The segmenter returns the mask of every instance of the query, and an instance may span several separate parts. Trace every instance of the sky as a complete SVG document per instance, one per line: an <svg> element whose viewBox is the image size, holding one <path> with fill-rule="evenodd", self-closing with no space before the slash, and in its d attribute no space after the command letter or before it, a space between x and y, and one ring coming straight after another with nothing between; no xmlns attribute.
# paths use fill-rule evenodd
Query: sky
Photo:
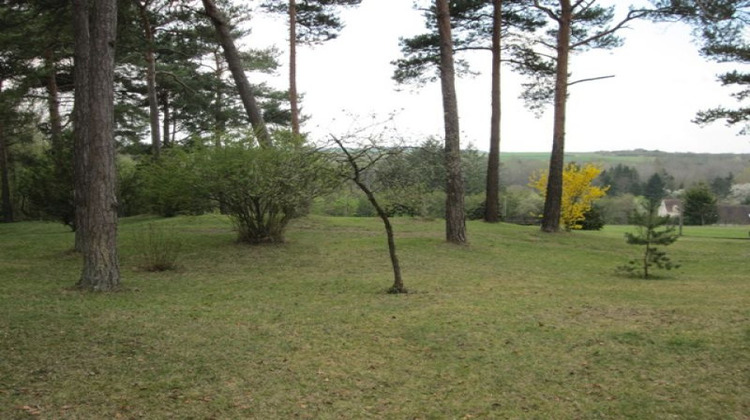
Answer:
<svg viewBox="0 0 750 420"><path fill-rule="evenodd" d="M697 111L721 105L736 108L737 102L728 95L733 91L719 84L716 75L739 67L735 64L710 63L700 56L689 27L678 23L661 24L635 22L619 34L625 38L625 46L612 50L582 52L571 57L572 79L614 75L613 78L573 85L569 93L566 136L566 152L583 152L643 149L673 152L714 153L750 153L750 136L738 135L740 127L728 127L721 121L702 127L691 122ZM394 112L393 124L400 136L415 144L430 136L443 137L442 106L439 81L420 88L397 85L391 78L393 71L392 61L400 57L399 38L424 32L424 23L420 12L414 9L412 0L363 0L361 6L341 12L345 26L338 38L321 45L298 47L298 90L303 95L302 112L310 116L301 129L315 139L326 138L328 134L341 135L356 129L373 117L381 121ZM502 115L501 152L550 152L552 143L552 109L550 105L539 119L518 99L524 79L505 67L502 76ZM457 80L457 88L462 146L471 145L480 150L488 150L490 107L490 52L478 52L467 58L481 75ZM279 59L286 64L287 22L280 18L254 18L251 35L245 42L253 47L275 45L284 53ZM268 82L279 88L287 88L287 70L285 66ZM618 1L620 10L624 11L625 2Z"/></svg>

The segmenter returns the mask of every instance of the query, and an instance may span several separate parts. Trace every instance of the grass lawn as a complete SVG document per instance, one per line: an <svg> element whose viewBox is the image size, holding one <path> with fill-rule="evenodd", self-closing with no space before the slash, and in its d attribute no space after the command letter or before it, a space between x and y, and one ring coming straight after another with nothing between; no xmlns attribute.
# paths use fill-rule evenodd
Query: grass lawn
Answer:
<svg viewBox="0 0 750 420"><path fill-rule="evenodd" d="M623 241L624 227L609 227L601 232L542 234L535 227L469 222L470 246L458 247L443 243L443 221L395 220L398 250L409 295L386 295L392 280L384 234L377 219L307 217L293 223L285 245L253 247L236 244L229 222L219 215L165 219L137 217L121 221L120 252L125 291L111 294L90 294L70 290L80 271L80 257L70 252L74 236L61 225L45 223L0 224L0 418L247 418L270 419L303 418L626 418L649 419L678 418L748 418L750 411L750 243L747 227L685 228L685 236L665 250L682 268L650 281L615 276L613 269L641 251ZM177 271L154 273L139 269L141 238L151 223L165 228L184 243Z"/></svg>

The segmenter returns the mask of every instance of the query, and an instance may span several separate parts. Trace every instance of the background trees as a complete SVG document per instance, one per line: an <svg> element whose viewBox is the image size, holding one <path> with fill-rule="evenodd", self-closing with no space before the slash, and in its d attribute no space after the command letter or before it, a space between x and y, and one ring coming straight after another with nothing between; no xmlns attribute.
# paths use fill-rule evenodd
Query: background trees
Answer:
<svg viewBox="0 0 750 420"><path fill-rule="evenodd" d="M228 66L215 27L197 2L171 2L159 0L135 0L118 4L120 20L115 64L115 136L121 167L119 184L120 216L149 211L170 215L214 210L215 202L175 192L177 167L147 165L148 154L158 154L159 144L191 154L202 148L219 147L247 139L245 109L228 75ZM79 103L85 103L85 91L73 89L73 73L87 66L72 69L73 37L70 4L55 0L38 0L26 2L3 2L0 14L4 30L0 38L0 93L2 113L0 128L0 173L3 219L43 218L64 221L83 235L86 223L73 217L76 197L79 218L85 214L83 167L73 169L73 154L84 163L84 140L71 134L71 105L75 94ZM498 43L503 46L503 60L513 68L544 79L554 67L555 39L548 36L560 26L547 12L561 13L559 1L528 2L477 0L449 1L453 64L457 74L468 74L481 69L468 51L496 51L484 68L499 77ZM517 219L537 204L532 191L523 188L535 163L507 161L501 169L509 195L500 201L493 196L496 171L497 111L488 126L492 140L489 155L466 147L460 154L464 203L462 207L469 218L499 216ZM613 185L603 213L621 218L628 197L622 194L641 195L645 184L639 178L658 172L671 196L697 181L709 182L718 198L738 203L745 199L729 192L748 179L736 157L726 160L727 169L717 174L704 165L667 163L665 155L650 163L631 159L606 170L597 185ZM447 207L437 199L445 192L446 165L433 166L434 158L445 159L444 149L426 144L384 161L368 180L386 187L385 208L391 213L433 216ZM742 47L741 30L744 3L718 0L714 2L669 2L671 17L683 18L699 26L707 54ZM440 40L435 3L426 2L427 32L402 41L404 57L397 61L396 77L402 81L434 79L440 68ZM335 7L357 1L295 1L296 42L318 42L332 38L341 26ZM581 49L617 44L611 9L598 10L594 1L569 5L580 7L577 19L591 18L588 36L571 26L571 44ZM270 133L288 126L293 116L286 103L297 97L262 84L248 85L256 100L257 111ZM243 75L260 70L273 72L278 65L274 51L254 49L253 37L248 45L237 51ZM229 37L236 41L248 34L251 26L240 23L259 13L229 1L216 4L225 15ZM268 2L274 11L290 12L288 1ZM150 134L160 136L149 146L141 140ZM496 77L491 90L493 101L498 97ZM78 192L72 194L74 173ZM466 58L472 57L472 70ZM73 152L74 137L79 140Z"/></svg>
<svg viewBox="0 0 750 420"><path fill-rule="evenodd" d="M704 225L716 223L718 219L717 204L717 199L711 192L709 188L706 184L700 183L686 190L682 198L683 202L683 211L684 223L690 225Z"/></svg>
<svg viewBox="0 0 750 420"><path fill-rule="evenodd" d="M528 41L522 33L531 31L544 24L520 1L480 0L462 0L449 2L449 8L451 16L453 48L454 54L461 52L484 50L491 52L491 106L489 151L485 184L485 205L483 219L488 222L497 222L499 217L501 94L501 65L503 50L509 51L512 58L507 59L516 70L526 73L549 72L549 67L528 47ZM428 8L425 12L426 25L430 32L401 40L403 57L393 62L395 66L394 79L399 83L415 83L419 85L435 79L434 70L439 67L439 35L435 17L436 8ZM458 74L473 74L464 58L456 57L456 66Z"/></svg>

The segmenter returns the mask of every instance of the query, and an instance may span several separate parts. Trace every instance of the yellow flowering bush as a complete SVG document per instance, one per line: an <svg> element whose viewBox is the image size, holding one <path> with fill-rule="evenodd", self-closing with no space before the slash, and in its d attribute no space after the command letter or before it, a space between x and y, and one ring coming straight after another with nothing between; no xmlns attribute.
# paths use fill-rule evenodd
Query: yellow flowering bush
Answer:
<svg viewBox="0 0 750 420"><path fill-rule="evenodd" d="M601 187L592 185L593 180L602 172L602 168L592 164L587 164L580 166L574 163L569 163L563 171L563 190L560 222L566 230L581 229L581 222L585 219L585 215L591 208L594 201L605 196L609 186ZM547 187L548 177L547 170L532 174L529 185L545 196Z"/></svg>

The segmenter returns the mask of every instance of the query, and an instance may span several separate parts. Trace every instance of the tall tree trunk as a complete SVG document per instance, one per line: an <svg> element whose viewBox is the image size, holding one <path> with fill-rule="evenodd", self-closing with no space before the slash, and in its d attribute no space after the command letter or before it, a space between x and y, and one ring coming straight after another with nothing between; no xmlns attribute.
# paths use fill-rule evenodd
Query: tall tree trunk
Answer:
<svg viewBox="0 0 750 420"><path fill-rule="evenodd" d="M249 82L244 72L240 56L230 32L228 23L225 17L216 7L213 0L202 0L206 14L212 22L217 32L229 68L232 74L236 84L245 109L251 124L261 146L266 147L272 147L272 141Z"/></svg>
<svg viewBox="0 0 750 420"><path fill-rule="evenodd" d="M14 222L14 212L10 189L10 176L8 150L8 144L6 140L2 118L0 120L0 193L2 196L2 201L0 210L2 211L2 221L7 223ZM0 81L0 90L2 86L2 81Z"/></svg>
<svg viewBox="0 0 750 420"><path fill-rule="evenodd" d="M159 118L159 112L156 87L156 75L154 45L154 31L148 16L148 3L143 3L138 0L134 0L135 4L138 9L147 45L145 55L145 59L147 67L147 96L149 104L150 127L152 144L152 150L154 158L159 158L161 149L161 142Z"/></svg>
<svg viewBox="0 0 750 420"><path fill-rule="evenodd" d="M223 112L223 97L221 89L216 89L215 98L216 103L214 117L215 121L214 128L214 146L218 148L222 146L222 139L226 126L226 118ZM215 67L215 76L218 81L221 81L224 73L224 68L221 57L218 51L214 51Z"/></svg>
<svg viewBox="0 0 750 420"><path fill-rule="evenodd" d="M76 87L89 90L89 104L87 116L88 130L87 144L88 160L86 167L87 190L85 196L87 207L85 222L85 236L83 258L83 268L78 287L94 291L110 291L118 289L120 285L120 276L117 249L117 214L114 128L114 60L117 18L117 0L99 0L92 5L89 32L89 85ZM74 21L75 26L81 22ZM87 0L74 0L79 2Z"/></svg>
<svg viewBox="0 0 750 420"><path fill-rule="evenodd" d="M446 191L446 238L448 242L459 244L467 243L466 232L464 201L464 189L461 169L459 121L457 99L455 85L455 75L453 59L453 48L448 0L436 0L438 25L440 41L440 69L444 117L445 141Z"/></svg>
<svg viewBox="0 0 750 420"><path fill-rule="evenodd" d="M290 47L289 88L289 95L291 114L292 133L295 135L300 135L300 126L298 104L298 98L296 74L296 0L289 0L289 17Z"/></svg>
<svg viewBox="0 0 750 420"><path fill-rule="evenodd" d="M73 0L73 26L75 43L74 50L74 107L73 112L74 134L74 164L73 171L74 175L75 233L75 240L74 249L79 252L84 252L86 239L86 213L87 206L86 195L87 187L88 137L89 129L88 114L90 98L89 85L90 50L89 6L87 0Z"/></svg>
<svg viewBox="0 0 750 420"><path fill-rule="evenodd" d="M50 47L44 50L44 55L47 83L48 105L51 145L54 163L57 170L61 170L64 158L64 146L62 138L62 125L60 111L59 90L57 82L56 65L53 51Z"/></svg>
<svg viewBox="0 0 750 420"><path fill-rule="evenodd" d="M163 121L163 147L171 147L170 134L170 126L171 120L170 109L169 94L167 90L163 90L159 95L160 103L162 107Z"/></svg>
<svg viewBox="0 0 750 420"><path fill-rule="evenodd" d="M486 185L486 195L484 221L491 223L499 222L499 184L501 125L501 46L502 0L493 0L493 7L492 61L491 116L491 128Z"/></svg>
<svg viewBox="0 0 750 420"><path fill-rule="evenodd" d="M553 144L549 167L549 172L541 230L545 232L559 232L563 186L564 152L567 92L568 84L568 67L570 47L572 15L572 9L570 0L560 0L561 11L558 22L556 79L554 97L554 111Z"/></svg>

